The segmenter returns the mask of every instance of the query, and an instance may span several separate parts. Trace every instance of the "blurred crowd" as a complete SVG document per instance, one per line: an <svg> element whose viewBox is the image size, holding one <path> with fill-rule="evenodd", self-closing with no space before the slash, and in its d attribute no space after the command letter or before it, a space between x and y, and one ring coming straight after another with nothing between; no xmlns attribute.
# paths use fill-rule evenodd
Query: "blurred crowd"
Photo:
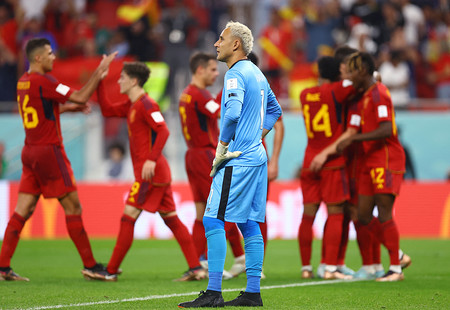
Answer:
<svg viewBox="0 0 450 310"><path fill-rule="evenodd" d="M169 65L170 71L167 92L176 105L177 95L189 81L188 64L189 56L194 50L213 51L213 45L225 23L230 19L240 21L250 26L257 41L254 48L261 59L261 68L269 79L273 89L280 99L289 98L291 90L290 84L293 80L304 78L299 72L322 55L331 55L335 47L346 44L374 55L383 81L390 89L395 107L407 106L412 98L437 98L449 102L450 95L450 0L220 0L132 0L128 1L110 0L0 0L0 97L0 101L14 101L16 80L28 67L22 50L27 40L34 37L44 37L50 40L59 58L92 57L113 51L119 51L119 57L130 56L141 61L164 61ZM316 72L314 67L310 70L313 76Z"/></svg>

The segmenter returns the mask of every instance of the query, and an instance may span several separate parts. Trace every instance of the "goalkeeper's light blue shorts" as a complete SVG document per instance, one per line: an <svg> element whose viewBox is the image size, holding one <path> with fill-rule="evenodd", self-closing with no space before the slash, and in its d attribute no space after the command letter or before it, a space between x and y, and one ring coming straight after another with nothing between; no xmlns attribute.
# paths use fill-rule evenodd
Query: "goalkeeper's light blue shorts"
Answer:
<svg viewBox="0 0 450 310"><path fill-rule="evenodd" d="M219 170L214 177L211 187L204 215L206 217L218 218L227 222L241 223L245 223L249 220L260 222L264 222L266 205L267 189L267 162L259 166L228 166Z"/></svg>

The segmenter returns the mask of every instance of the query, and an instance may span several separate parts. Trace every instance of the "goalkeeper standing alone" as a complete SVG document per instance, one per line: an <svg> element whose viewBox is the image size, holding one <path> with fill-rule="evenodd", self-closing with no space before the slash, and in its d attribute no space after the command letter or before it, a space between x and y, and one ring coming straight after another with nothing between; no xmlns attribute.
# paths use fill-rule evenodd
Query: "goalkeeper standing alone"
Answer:
<svg viewBox="0 0 450 310"><path fill-rule="evenodd" d="M237 22L229 22L215 44L218 60L226 63L229 68L225 76L221 105L221 121L219 141L211 173L213 180L203 220L208 247L209 282L206 292L202 291L197 299L179 304L180 308L231 306L263 306L260 294L260 282L264 251L263 241L258 222L264 222L267 187L267 156L261 140L271 129L281 114L281 109L266 79L259 69L247 58L253 47L253 37L249 28ZM222 276L226 253L226 243L224 221L237 223L244 237L245 245L247 284L246 290L235 299L224 303L221 292Z"/></svg>

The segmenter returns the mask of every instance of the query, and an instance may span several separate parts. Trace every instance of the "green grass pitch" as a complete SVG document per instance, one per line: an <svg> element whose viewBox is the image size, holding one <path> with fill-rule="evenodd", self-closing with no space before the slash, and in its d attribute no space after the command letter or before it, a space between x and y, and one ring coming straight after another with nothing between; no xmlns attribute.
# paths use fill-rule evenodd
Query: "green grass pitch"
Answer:
<svg viewBox="0 0 450 310"><path fill-rule="evenodd" d="M81 262L73 244L68 240L21 240L12 262L12 267L20 274L30 278L31 282L14 282L0 281L0 309L177 309L177 303L194 299L199 291L206 289L207 281L193 282L172 282L188 268L177 244L174 240L136 240L122 265L123 273L115 283L109 283L84 280L80 272ZM400 241L402 249L412 257L413 263L405 272L405 280L397 283L377 283L373 281L344 282L300 279L300 263L298 245L295 240L269 240L264 268L267 278L261 281L263 302L266 309L443 309L450 309L450 240L409 239ZM229 300L237 296L246 283L245 274L223 283L224 299ZM103 263L109 259L115 240L93 240L92 245L96 258ZM351 241L347 253L347 265L355 270L361 265L356 243ZM319 257L320 241L314 241L313 264L317 267ZM232 258L229 249L226 265L227 269L232 263ZM388 260L387 253L383 249L383 261L386 267Z"/></svg>

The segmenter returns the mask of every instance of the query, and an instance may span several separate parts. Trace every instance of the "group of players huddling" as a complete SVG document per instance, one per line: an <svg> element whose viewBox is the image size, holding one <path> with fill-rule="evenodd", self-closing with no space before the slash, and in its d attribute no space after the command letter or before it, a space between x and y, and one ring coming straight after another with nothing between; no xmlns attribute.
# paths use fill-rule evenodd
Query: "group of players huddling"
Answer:
<svg viewBox="0 0 450 310"><path fill-rule="evenodd" d="M188 147L185 164L197 212L192 235L178 217L172 193L170 169L162 151L170 133L157 103L142 89L150 74L148 67L140 62L125 63L118 81L120 92L129 96L125 102L110 102L103 80L116 53L105 56L89 80L81 90L75 90L59 82L50 75L55 57L48 40L40 38L30 40L25 47L30 68L17 83L17 97L26 135L22 156L23 169L16 208L6 228L0 254L0 280L29 281L12 270L10 263L26 220L31 217L40 196L59 199L66 215L67 230L81 257L84 267L81 271L85 278L106 281L116 281L122 272L119 267L132 244L135 223L142 210L159 213L177 239L189 268L178 281L200 280L208 276L208 264L204 258L211 255L206 239L221 229L205 230L204 224L216 227L215 220L226 221L225 208L229 205L231 177L237 180L238 173L248 173L243 165L219 166L235 159L245 161L245 149L228 152L228 144L237 143L236 132L227 130L219 133L218 119L225 106L223 100L230 105L236 100L248 100L239 92L240 70L260 83L262 99L261 124L255 132L262 138L274 126L276 130L275 154L269 162L269 180L276 178L282 138L281 110L272 91L256 66L245 61L253 46L243 39L250 30L241 24L230 22L215 45L218 51L217 59L226 62L230 69L224 85L224 94L214 98L206 88L213 84L218 74L216 57L202 53L194 54L190 62L192 81L180 97L179 110L183 135ZM399 249L399 234L392 215L394 201L399 192L405 165L404 151L398 140L393 107L387 88L374 78L375 65L370 55L347 47L337 48L334 57L323 57L318 60L319 86L305 89L300 97L308 143L300 176L304 210L299 232L299 242L302 265L301 278L312 278L311 247L313 238L312 225L321 201L327 205L328 217L324 230L321 263L316 274L325 279L375 279L379 281L398 281L404 278L402 269L410 265L411 259ZM63 147L59 114L66 111L78 111L89 108L86 103L95 90L98 95L100 108L105 117L116 116L127 118L130 149L135 178L126 200L116 244L109 263L105 266L95 261L81 217L81 208L71 167ZM261 276L264 251L258 253L258 267L248 266L247 255L242 248L239 231L234 223L227 223L223 228L232 246L235 262L230 271L220 271L218 278L229 279L247 271L248 280L256 281L230 305L249 305L262 306L258 280ZM362 268L355 273L344 264L350 220L354 223L362 261ZM254 227L253 223L264 222L265 211L258 211L254 221L251 216L239 225L247 244L254 236L267 235L267 226ZM224 300L209 289L196 301L179 304L183 307L222 305ZM389 270L384 272L380 259L380 243L388 249L390 260ZM260 170L253 169L251 173L265 173L265 180L256 177L262 188L267 188L267 165ZM213 191L212 176L220 174L220 194ZM219 272L209 270L210 285ZM215 211L210 210L211 199L217 204ZM265 202L265 194L252 197ZM378 210L378 218L372 216L375 205ZM267 115L270 122L263 121Z"/></svg>

